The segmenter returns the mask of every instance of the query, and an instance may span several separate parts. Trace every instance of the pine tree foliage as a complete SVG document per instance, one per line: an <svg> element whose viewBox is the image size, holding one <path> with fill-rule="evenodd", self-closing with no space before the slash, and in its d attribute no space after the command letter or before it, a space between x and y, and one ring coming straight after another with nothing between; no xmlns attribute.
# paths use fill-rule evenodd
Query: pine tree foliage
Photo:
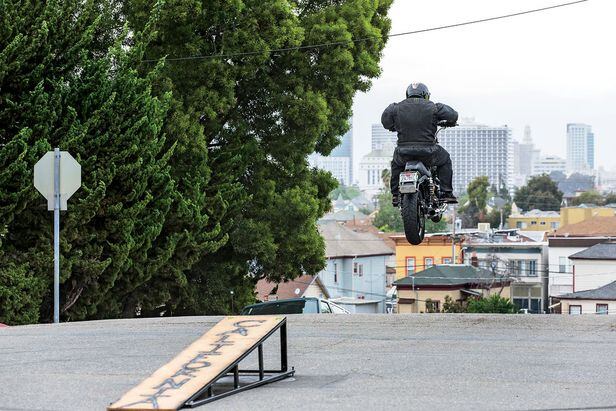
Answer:
<svg viewBox="0 0 616 411"><path fill-rule="evenodd" d="M110 2L72 0L41 2L8 1L0 6L0 321L15 324L50 320L52 304L52 215L46 210L46 202L33 187L33 166L44 153L56 147L69 151L82 166L82 186L70 200L69 211L61 214L61 317L66 320L132 315L135 307L163 304L182 279L172 267L185 268L184 260L195 261L193 254L217 248L219 231L215 225L209 230L203 206L196 213L193 207L205 194L183 191L180 183L174 180L170 159L186 147L180 142L165 138L162 130L171 101L169 93L154 96L150 87L159 80L160 66L154 65L147 73L139 74L134 68L141 59L147 36L123 30L116 5ZM203 178L195 191L208 183Z"/></svg>

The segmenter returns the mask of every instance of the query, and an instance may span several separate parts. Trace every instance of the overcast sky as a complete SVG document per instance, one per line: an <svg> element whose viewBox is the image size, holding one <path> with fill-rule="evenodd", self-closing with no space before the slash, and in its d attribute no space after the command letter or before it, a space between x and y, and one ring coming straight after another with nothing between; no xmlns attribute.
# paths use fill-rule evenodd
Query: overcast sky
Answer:
<svg viewBox="0 0 616 411"><path fill-rule="evenodd" d="M389 39L381 62L382 76L374 81L370 92L356 95L354 106L354 138L355 164L370 151L371 124L379 122L382 111L389 103L403 99L406 86L412 82L424 82L430 87L433 101L449 104L459 112L461 117L475 117L476 121L491 125L509 125L513 130L513 138L521 142L525 125L530 124L534 141L543 154L566 155L566 124L574 121L592 125L596 138L596 163L616 171L616 0L590 0L585 3L503 20ZM557 4L566 1L554 0L396 0L390 11L393 33L419 29L488 17Z"/></svg>

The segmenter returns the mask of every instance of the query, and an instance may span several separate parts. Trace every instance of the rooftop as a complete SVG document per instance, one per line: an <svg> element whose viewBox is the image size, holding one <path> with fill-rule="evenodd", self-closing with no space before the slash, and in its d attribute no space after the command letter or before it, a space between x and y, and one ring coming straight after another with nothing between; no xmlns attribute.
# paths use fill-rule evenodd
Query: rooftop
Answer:
<svg viewBox="0 0 616 411"><path fill-rule="evenodd" d="M335 222L324 223L319 225L319 230L325 241L326 245L326 257L330 258L335 257L356 257L365 256L388 255L394 254L394 251L380 238L372 233L348 228Z"/></svg>
<svg viewBox="0 0 616 411"><path fill-rule="evenodd" d="M513 218L527 217L530 218L543 218L548 217L555 218L559 218L560 216L559 212L555 211L543 211L538 209L534 209L524 213L513 214L513 212L510 217Z"/></svg>
<svg viewBox="0 0 616 411"><path fill-rule="evenodd" d="M496 280L496 282L511 282L511 280L503 278L499 276L495 277L491 271L489 270L469 265L455 264L444 264L431 267L425 270L416 273L414 277L405 277L394 282L394 285L398 286L402 285L407 286L411 285L418 286L465 286L490 283Z"/></svg>
<svg viewBox="0 0 616 411"><path fill-rule="evenodd" d="M595 236L616 237L616 217L594 217L578 223L566 225L558 229L553 233L548 236L550 237L591 237Z"/></svg>
<svg viewBox="0 0 616 411"><path fill-rule="evenodd" d="M613 282L593 290L588 290L571 293L556 297L562 299L577 299L600 300L616 300L616 281Z"/></svg>
<svg viewBox="0 0 616 411"><path fill-rule="evenodd" d="M574 254L569 257L570 259L593 260L616 260L616 243L611 242L607 243L600 243L593 246L584 250Z"/></svg>
<svg viewBox="0 0 616 411"><path fill-rule="evenodd" d="M262 279L258 281L256 286L257 298L262 301L266 301L268 296L275 293L279 299L284 299L301 297L309 286L315 281L319 282L318 276L306 275L302 275L294 280L278 283L272 282L266 279ZM319 284L326 294L327 291L323 285L319 283ZM294 292L299 289L299 293Z"/></svg>
<svg viewBox="0 0 616 411"><path fill-rule="evenodd" d="M358 211L341 210L336 212L326 214L318 221L322 222L326 222L335 221L342 222L358 220L365 220L369 217Z"/></svg>

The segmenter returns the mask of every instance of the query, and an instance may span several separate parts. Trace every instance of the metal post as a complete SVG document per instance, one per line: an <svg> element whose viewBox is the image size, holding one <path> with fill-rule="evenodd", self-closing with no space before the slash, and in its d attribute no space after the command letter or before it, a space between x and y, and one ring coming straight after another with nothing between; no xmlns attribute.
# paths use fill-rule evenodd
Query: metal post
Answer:
<svg viewBox="0 0 616 411"><path fill-rule="evenodd" d="M455 205L452 205L453 212L452 225L452 264L456 264L455 246L455 242L456 222L456 209Z"/></svg>
<svg viewBox="0 0 616 411"><path fill-rule="evenodd" d="M60 230L60 164L61 156L59 148L55 148L54 151L54 316L54 323L59 323L59 290L60 268L60 252L59 248Z"/></svg>
<svg viewBox="0 0 616 411"><path fill-rule="evenodd" d="M286 372L288 369L287 346L287 330L286 319L280 328L280 336L281 358L281 372Z"/></svg>
<svg viewBox="0 0 616 411"><path fill-rule="evenodd" d="M236 364L234 368L234 387L236 390L239 386L239 366Z"/></svg>
<svg viewBox="0 0 616 411"><path fill-rule="evenodd" d="M263 352L263 348L262 344L258 344L258 351L259 371L259 380L263 380L264 378L264 369Z"/></svg>

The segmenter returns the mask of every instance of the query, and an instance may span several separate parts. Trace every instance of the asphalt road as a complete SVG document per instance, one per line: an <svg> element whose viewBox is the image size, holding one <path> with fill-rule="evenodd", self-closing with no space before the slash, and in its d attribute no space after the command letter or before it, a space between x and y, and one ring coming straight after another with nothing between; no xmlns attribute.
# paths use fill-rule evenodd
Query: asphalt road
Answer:
<svg viewBox="0 0 616 411"><path fill-rule="evenodd" d="M616 409L616 316L493 316L424 314L420 315L348 315L294 316L289 318L289 363L298 370L294 378L261 387L225 398L201 408L218 410L309 410L455 409L526 410L579 409ZM102 410L211 327L220 318L208 317L189 317L143 320L118 320L2 328L0 332L0 410ZM266 361L274 361L275 345L265 348Z"/></svg>

